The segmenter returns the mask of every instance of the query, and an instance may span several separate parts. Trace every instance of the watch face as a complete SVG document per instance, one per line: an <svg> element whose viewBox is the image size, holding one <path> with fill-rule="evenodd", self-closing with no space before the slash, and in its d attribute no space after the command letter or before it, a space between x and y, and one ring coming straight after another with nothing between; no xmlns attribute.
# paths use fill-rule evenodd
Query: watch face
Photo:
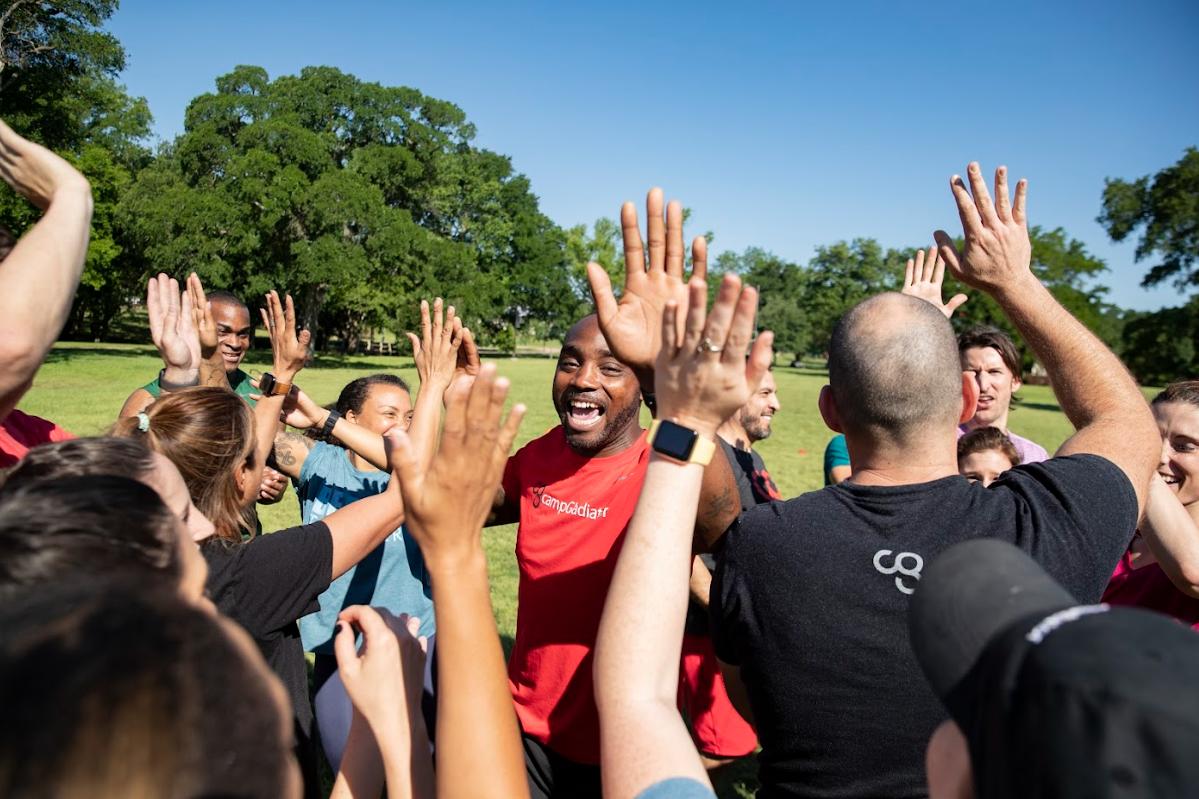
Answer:
<svg viewBox="0 0 1199 799"><path fill-rule="evenodd" d="M662 420L654 439L653 446L654 450L662 454L680 461L685 461L689 459L697 436L696 432L667 420Z"/></svg>
<svg viewBox="0 0 1199 799"><path fill-rule="evenodd" d="M274 390L276 381L273 375L270 372L263 374L259 381L259 391L264 396L271 396Z"/></svg>

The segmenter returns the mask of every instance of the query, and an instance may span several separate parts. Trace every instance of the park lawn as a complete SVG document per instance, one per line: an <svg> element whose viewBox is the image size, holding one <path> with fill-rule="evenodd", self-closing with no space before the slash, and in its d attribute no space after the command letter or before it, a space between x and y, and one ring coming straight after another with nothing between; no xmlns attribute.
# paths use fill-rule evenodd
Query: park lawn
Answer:
<svg viewBox="0 0 1199 799"><path fill-rule="evenodd" d="M162 365L154 348L147 345L61 343L53 350L20 406L23 411L51 419L78 435L98 435L109 428L130 391L154 378ZM828 376L820 370L777 367L775 373L782 408L774 421L774 435L758 447L784 497L821 487L823 450L831 434L817 412L817 397ZM524 402L529 409L518 437L518 446L557 425L550 394L554 361L546 358L498 359L499 373L511 379L510 401ZM301 374L298 383L320 404L334 401L343 385L358 376L383 371L397 373L415 386L418 378L409 357L357 356L319 358ZM491 529L485 535L496 621L507 652L515 630L518 575L514 554L515 525ZM1022 402L1013 411L1010 427L1053 452L1072 431L1048 387L1028 386L1019 391ZM299 523L299 510L290 487L281 503L259 508L264 530L276 530ZM721 795L747 795L752 788L753 764L745 761L720 780ZM269 370L269 350L258 348L247 357L244 369L255 375Z"/></svg>

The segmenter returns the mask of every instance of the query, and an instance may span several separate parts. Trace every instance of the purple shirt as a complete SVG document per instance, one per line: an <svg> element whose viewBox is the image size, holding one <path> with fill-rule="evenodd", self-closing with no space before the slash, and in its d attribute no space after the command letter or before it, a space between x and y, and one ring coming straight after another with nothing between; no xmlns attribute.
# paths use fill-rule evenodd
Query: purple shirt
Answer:
<svg viewBox="0 0 1199 799"><path fill-rule="evenodd" d="M1049 459L1049 455L1044 448L1032 441L1019 436L1009 431L1007 435L1020 455L1022 464L1041 462ZM960 439L967 431L963 425L958 427L956 436Z"/></svg>

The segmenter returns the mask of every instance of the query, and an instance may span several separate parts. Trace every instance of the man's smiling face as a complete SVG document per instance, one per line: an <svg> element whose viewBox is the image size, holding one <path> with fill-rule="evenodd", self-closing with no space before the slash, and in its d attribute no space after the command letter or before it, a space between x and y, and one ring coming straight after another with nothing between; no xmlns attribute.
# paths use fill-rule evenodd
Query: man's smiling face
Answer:
<svg viewBox="0 0 1199 799"><path fill-rule="evenodd" d="M568 332L559 355L552 390L554 406L563 426L568 444L582 455L615 454L631 444L641 431L638 423L641 395L638 381L632 370L618 360L611 352L594 316L587 316Z"/></svg>
<svg viewBox="0 0 1199 799"><path fill-rule="evenodd" d="M216 300L211 303L212 311L218 334L218 348L227 371L232 372L238 369L250 345L252 332L249 310L245 306L221 300Z"/></svg>

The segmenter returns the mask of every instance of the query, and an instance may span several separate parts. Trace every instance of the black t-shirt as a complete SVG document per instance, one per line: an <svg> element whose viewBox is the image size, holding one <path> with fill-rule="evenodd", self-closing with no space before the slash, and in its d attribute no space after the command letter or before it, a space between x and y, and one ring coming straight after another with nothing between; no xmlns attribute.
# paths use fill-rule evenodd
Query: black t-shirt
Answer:
<svg viewBox="0 0 1199 799"><path fill-rule="evenodd" d="M319 521L234 543L211 539L201 547L209 568L207 592L219 610L246 629L259 647L266 662L284 684L292 704L296 727L297 751L307 790L311 780L316 778L315 750L312 744L313 712L308 696L307 667L296 619L319 609L318 597L331 582L333 548L331 532L325 523Z"/></svg>
<svg viewBox="0 0 1199 799"><path fill-rule="evenodd" d="M739 666L748 691L760 744L761 797L913 797L927 795L923 763L927 740L946 713L926 683L909 645L907 618L908 596L918 588L920 572L939 552L960 541L987 535L1009 541L1028 553L1081 602L1098 601L1136 526L1137 506L1132 484L1116 466L1099 456L1079 455L1016 467L987 489L956 475L925 484L885 487L843 484L749 510L729 530L719 555L710 604L716 652L721 660Z"/></svg>
<svg viewBox="0 0 1199 799"><path fill-rule="evenodd" d="M760 455L756 451L739 449L718 436L717 439L729 463L737 485L742 512L759 504L782 498ZM693 599L689 603L684 632L689 634L708 635L710 625L708 611ZM715 556L705 553L698 556L711 573L715 568Z"/></svg>

